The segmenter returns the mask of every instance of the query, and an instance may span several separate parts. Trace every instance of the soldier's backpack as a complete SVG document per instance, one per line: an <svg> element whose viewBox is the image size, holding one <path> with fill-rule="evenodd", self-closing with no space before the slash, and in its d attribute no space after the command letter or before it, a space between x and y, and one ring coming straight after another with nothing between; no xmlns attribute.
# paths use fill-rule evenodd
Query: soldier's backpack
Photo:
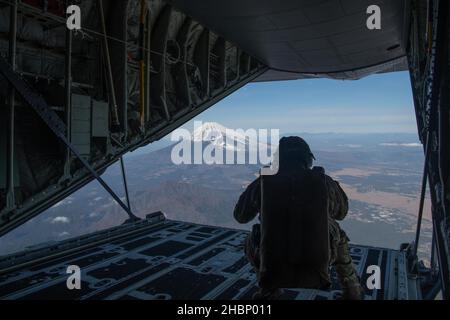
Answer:
<svg viewBox="0 0 450 320"><path fill-rule="evenodd" d="M294 173L261 176L261 241L260 245L261 265L259 276L259 285L263 288L324 288L330 285L329 270L329 255L328 204L327 190L323 173L316 170L301 170Z"/></svg>

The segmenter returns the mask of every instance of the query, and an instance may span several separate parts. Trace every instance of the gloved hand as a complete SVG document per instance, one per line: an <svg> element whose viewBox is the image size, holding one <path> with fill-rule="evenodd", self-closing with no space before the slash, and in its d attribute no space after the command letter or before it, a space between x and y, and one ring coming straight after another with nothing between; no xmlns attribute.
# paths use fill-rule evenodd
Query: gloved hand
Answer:
<svg viewBox="0 0 450 320"><path fill-rule="evenodd" d="M342 299L345 300L363 300L364 298L364 294L361 286L359 285L355 286L348 287L343 289L343 294Z"/></svg>

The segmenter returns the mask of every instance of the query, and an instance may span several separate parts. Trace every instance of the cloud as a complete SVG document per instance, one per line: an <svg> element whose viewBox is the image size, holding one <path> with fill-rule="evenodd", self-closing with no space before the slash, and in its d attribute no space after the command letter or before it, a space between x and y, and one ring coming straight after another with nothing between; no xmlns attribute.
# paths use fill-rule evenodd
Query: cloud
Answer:
<svg viewBox="0 0 450 320"><path fill-rule="evenodd" d="M337 146L341 147L356 148L360 148L363 146L359 144L340 144Z"/></svg>
<svg viewBox="0 0 450 320"><path fill-rule="evenodd" d="M71 204L73 202L74 198L75 197L70 196L68 197L52 206L52 208L56 208L62 205Z"/></svg>
<svg viewBox="0 0 450 320"><path fill-rule="evenodd" d="M67 217L63 216L58 216L54 218L51 221L52 224L59 223L69 223L70 221L71 220Z"/></svg>
<svg viewBox="0 0 450 320"><path fill-rule="evenodd" d="M88 214L89 218L94 218L100 215L98 214L100 213L94 212L90 213L89 216Z"/></svg>
<svg viewBox="0 0 450 320"><path fill-rule="evenodd" d="M420 147L423 145L419 143L381 143L378 145L382 146L395 147Z"/></svg>

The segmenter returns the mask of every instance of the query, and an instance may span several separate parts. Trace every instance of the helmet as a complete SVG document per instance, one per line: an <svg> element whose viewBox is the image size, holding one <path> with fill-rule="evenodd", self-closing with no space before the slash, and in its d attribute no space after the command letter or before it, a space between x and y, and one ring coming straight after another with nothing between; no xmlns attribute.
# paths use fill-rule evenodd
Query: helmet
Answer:
<svg viewBox="0 0 450 320"><path fill-rule="evenodd" d="M290 136L288 137L282 137L279 142L279 146L278 148L280 167L298 167L299 165L303 165L309 168L312 166L312 161L315 158L309 146L303 138L296 136Z"/></svg>
<svg viewBox="0 0 450 320"><path fill-rule="evenodd" d="M314 156L305 140L300 137L296 136L291 136L287 137L281 137L279 144L280 155L285 154L296 154L300 157L305 159L307 158L311 158L315 160Z"/></svg>

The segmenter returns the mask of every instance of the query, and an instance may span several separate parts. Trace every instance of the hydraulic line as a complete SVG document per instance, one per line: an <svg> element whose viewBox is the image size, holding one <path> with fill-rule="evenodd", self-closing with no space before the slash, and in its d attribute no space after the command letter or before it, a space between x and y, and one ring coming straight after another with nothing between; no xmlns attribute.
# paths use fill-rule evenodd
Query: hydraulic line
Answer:
<svg viewBox="0 0 450 320"><path fill-rule="evenodd" d="M110 101L112 108L112 120L113 128L118 129L120 125L118 113L118 108L116 99L115 94L114 82L112 72L108 40L106 32L106 25L105 21L103 4L103 0L98 0L99 8L99 13L100 17L103 36L103 41L104 53L106 61L107 73L108 79L108 83L110 94Z"/></svg>
<svg viewBox="0 0 450 320"><path fill-rule="evenodd" d="M417 222L415 239L413 256L414 258L417 254L421 230L421 226L423 214L424 201L426 190L427 181L428 175L428 166L430 150L430 135L428 131L427 133L425 149L425 155L423 171L422 180L420 199L419 206L418 218Z"/></svg>
<svg viewBox="0 0 450 320"><path fill-rule="evenodd" d="M14 178L15 166L14 162L15 148L15 88L10 84L8 91L7 122L7 149L8 155L6 161L6 184L7 188L6 207L12 209L16 207L15 194L15 183ZM12 70L16 70L17 32L17 21L18 1L16 0L10 4L10 21L9 44L9 60Z"/></svg>
<svg viewBox="0 0 450 320"><path fill-rule="evenodd" d="M146 11L146 0L141 0L140 3L141 8L140 9L140 15L139 38L139 45L138 43L139 49L138 53L139 61L139 67L140 89L140 120L141 128L143 128L145 123L145 101L146 95L145 77L144 42L145 27Z"/></svg>
<svg viewBox="0 0 450 320"><path fill-rule="evenodd" d="M123 156L120 157L120 162L122 174L123 181L125 192L126 200L128 208L131 212L131 207L130 202L128 188L126 176L125 167L124 163Z"/></svg>

